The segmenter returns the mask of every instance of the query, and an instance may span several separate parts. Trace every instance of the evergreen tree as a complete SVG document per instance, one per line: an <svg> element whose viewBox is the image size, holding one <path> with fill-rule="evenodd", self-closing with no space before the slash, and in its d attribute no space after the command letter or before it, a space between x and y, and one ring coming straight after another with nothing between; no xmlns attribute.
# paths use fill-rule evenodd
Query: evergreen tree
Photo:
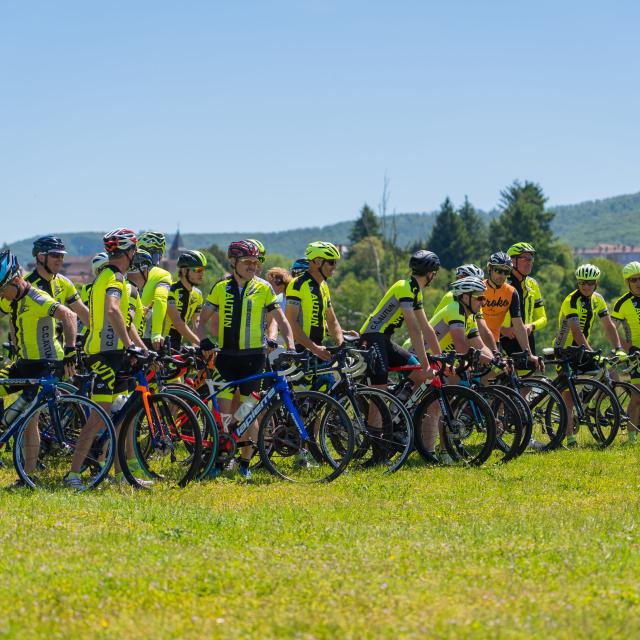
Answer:
<svg viewBox="0 0 640 640"><path fill-rule="evenodd" d="M435 219L433 227L425 248L434 252L439 256L442 266L447 269L453 268L463 263L465 253L467 249L465 229L459 215L455 211L451 200L447 197L441 206L440 210Z"/></svg>
<svg viewBox="0 0 640 640"><path fill-rule="evenodd" d="M489 235L491 243L490 252L499 251L506 251L511 244L520 241L531 243L536 249L537 267L554 260L557 247L551 224L555 214L545 210L545 204L547 200L540 185L527 181L523 184L516 180L512 185L501 191L501 198L499 204L500 215L490 223L490 231Z"/></svg>
<svg viewBox="0 0 640 640"><path fill-rule="evenodd" d="M464 253L460 263L473 263L480 266L485 263L488 256L488 247L487 226L481 217L469 201L467 196L465 196L464 204L457 210L464 229Z"/></svg>
<svg viewBox="0 0 640 640"><path fill-rule="evenodd" d="M354 223L349 235L350 244L355 244L364 238L370 236L382 238L380 227L380 223L378 217L372 209L365 203L360 211L360 217Z"/></svg>

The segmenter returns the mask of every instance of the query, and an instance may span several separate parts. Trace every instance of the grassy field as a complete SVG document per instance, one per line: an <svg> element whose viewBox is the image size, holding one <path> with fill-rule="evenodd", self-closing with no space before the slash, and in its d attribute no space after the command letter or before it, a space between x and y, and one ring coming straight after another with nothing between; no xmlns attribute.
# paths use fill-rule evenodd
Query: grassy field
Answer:
<svg viewBox="0 0 640 640"><path fill-rule="evenodd" d="M476 469L427 469L415 458L395 476L349 475L327 486L300 487L259 477L249 485L229 479L177 489L158 487L146 493L111 487L89 494L0 491L3 525L0 637L201 638L399 638L636 637L640 636L639 450L620 444L607 451L586 450L527 456L507 466ZM0 484L7 484L14 478L10 470L1 470Z"/></svg>

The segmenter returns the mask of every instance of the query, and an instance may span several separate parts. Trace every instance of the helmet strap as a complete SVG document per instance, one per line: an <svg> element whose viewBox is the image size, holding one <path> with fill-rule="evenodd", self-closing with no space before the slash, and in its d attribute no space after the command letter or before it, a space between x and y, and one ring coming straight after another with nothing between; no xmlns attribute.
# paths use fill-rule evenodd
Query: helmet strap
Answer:
<svg viewBox="0 0 640 640"><path fill-rule="evenodd" d="M186 271L183 277L190 286L191 289L196 283L191 280L189 276L190 269L187 267L186 266Z"/></svg>
<svg viewBox="0 0 640 640"><path fill-rule="evenodd" d="M463 294L463 296L460 296L460 300L464 308L469 314L472 313L471 302L471 297L472 297L471 293L465 293L467 294ZM469 296L468 297L468 303L464 302L463 297L465 295Z"/></svg>
<svg viewBox="0 0 640 640"><path fill-rule="evenodd" d="M50 269L48 265L48 254L44 252L44 260L41 262L38 261L37 256L36 258L37 264L42 267L45 271L45 272L51 276L55 275L54 274Z"/></svg>

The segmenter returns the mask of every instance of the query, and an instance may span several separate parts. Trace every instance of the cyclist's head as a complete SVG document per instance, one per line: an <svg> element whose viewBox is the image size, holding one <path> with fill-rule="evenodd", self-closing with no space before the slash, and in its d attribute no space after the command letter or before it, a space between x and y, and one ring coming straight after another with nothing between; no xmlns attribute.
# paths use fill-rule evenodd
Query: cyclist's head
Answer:
<svg viewBox="0 0 640 640"><path fill-rule="evenodd" d="M280 293L284 291L292 278L291 274L285 269L281 267L273 267L266 273L266 279L272 286L277 293Z"/></svg>
<svg viewBox="0 0 640 640"><path fill-rule="evenodd" d="M149 271L153 265L153 260L151 255L148 251L138 248L133 258L129 271L131 273L137 273L135 272L145 273Z"/></svg>
<svg viewBox="0 0 640 640"><path fill-rule="evenodd" d="M188 250L179 256L177 263L179 269L180 277L186 278L187 282L192 285L201 284L204 277L204 272L207 262L205 255L201 252L196 250Z"/></svg>
<svg viewBox="0 0 640 640"><path fill-rule="evenodd" d="M259 259L259 249L252 241L246 240L238 240L240 241L235 241L230 244L227 251L227 256L229 259L248 258L252 258Z"/></svg>
<svg viewBox="0 0 640 640"><path fill-rule="evenodd" d="M456 276L458 279L467 277L468 276L474 276L483 279L485 274L483 270L479 267L473 264L465 264L456 268Z"/></svg>
<svg viewBox="0 0 640 640"><path fill-rule="evenodd" d="M535 254L536 253L534 248L531 244L524 242L519 242L514 244L508 249L507 254L512 258L513 264L513 270L523 278L529 275L532 271Z"/></svg>
<svg viewBox="0 0 640 640"><path fill-rule="evenodd" d="M14 285L18 291L19 287L13 282L16 277L21 275L20 267L17 258L9 249L5 249L0 254L0 294L3 298L5 293L10 289L9 285Z"/></svg>
<svg viewBox="0 0 640 640"><path fill-rule="evenodd" d="M640 276L640 262L634 261L629 263L624 266L622 272L623 278L626 282L632 277L636 276Z"/></svg>
<svg viewBox="0 0 640 640"><path fill-rule="evenodd" d="M526 242L517 242L510 247L507 251L508 255L513 258L522 255L520 254L528 253L532 255L536 254L534 247L530 244Z"/></svg>
<svg viewBox="0 0 640 640"><path fill-rule="evenodd" d="M165 236L162 232L154 231L146 231L141 233L138 239L138 247L148 252L152 257L154 266L158 264L164 254L166 247L166 240Z"/></svg>
<svg viewBox="0 0 640 640"><path fill-rule="evenodd" d="M511 257L504 252L495 252L490 257L487 266L490 280L496 285L501 286L509 275L511 274L513 265Z"/></svg>
<svg viewBox="0 0 640 640"><path fill-rule="evenodd" d="M247 241L252 243L256 245L258 249L260 262L264 262L266 255L266 250L264 244L258 240L254 239L248 239Z"/></svg>
<svg viewBox="0 0 640 640"><path fill-rule="evenodd" d="M292 264L290 268L290 273L293 278L297 277L306 271L309 267L309 261L305 258L297 258Z"/></svg>
<svg viewBox="0 0 640 640"><path fill-rule="evenodd" d="M107 264L108 264L109 258L108 254L105 252L98 252L92 259L91 267L94 277L97 277Z"/></svg>
<svg viewBox="0 0 640 640"><path fill-rule="evenodd" d="M44 236L34 241L32 250L32 254L36 259L36 264L43 268L48 274L58 274L62 268L64 259L66 252L64 243L60 238L53 236Z"/></svg>
<svg viewBox="0 0 640 640"><path fill-rule="evenodd" d="M339 250L333 243L322 241L315 241L308 245L305 252L305 256L309 262L309 268L312 273L318 274L326 280L332 275L335 270L337 262L342 257Z"/></svg>
<svg viewBox="0 0 640 640"><path fill-rule="evenodd" d="M135 233L131 229L125 228L118 228L106 234L103 238L104 247L110 257L116 257L131 250L136 248L137 240Z"/></svg>
<svg viewBox="0 0 640 640"><path fill-rule="evenodd" d="M486 300L485 293L487 286L480 276L469 275L456 280L450 284L450 289L456 299L468 308L472 313L477 313Z"/></svg>
<svg viewBox="0 0 640 640"><path fill-rule="evenodd" d="M261 265L259 258L259 249L254 243L247 240L239 240L231 243L228 248L227 253L228 258L236 276L241 280L249 280L260 273Z"/></svg>
<svg viewBox="0 0 640 640"><path fill-rule="evenodd" d="M575 272L575 276L577 280L586 281L592 281L596 282L600 279L601 273L600 269L596 266L592 264L583 264L578 267Z"/></svg>
<svg viewBox="0 0 640 640"><path fill-rule="evenodd" d="M427 276L427 284L430 284L440 268L440 261L437 255L433 252L422 249L413 253L409 261L409 267L413 276L423 277Z"/></svg>

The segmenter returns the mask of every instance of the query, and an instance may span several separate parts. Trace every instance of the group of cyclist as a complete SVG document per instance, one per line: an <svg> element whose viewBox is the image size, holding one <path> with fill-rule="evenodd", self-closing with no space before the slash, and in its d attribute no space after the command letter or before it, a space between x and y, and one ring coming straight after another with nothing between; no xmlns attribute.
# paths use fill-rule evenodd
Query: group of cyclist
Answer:
<svg viewBox="0 0 640 640"><path fill-rule="evenodd" d="M409 259L407 276L391 286L357 332L343 329L332 305L329 282L342 255L334 243L319 241L308 244L304 255L289 268L275 267L261 278L266 249L258 239L232 241L227 250L229 273L213 285L206 297L199 288L208 262L203 252L191 250L179 255L175 276L159 266L167 246L163 233L148 230L138 236L130 229L120 227L103 236L104 250L92 259L93 281L79 290L61 273L66 252L62 239L48 235L33 242L34 270L25 276L11 250L0 252L0 312L10 317L12 361L0 371L0 378L38 378L53 360L59 375L74 376L78 356L77 333L94 378L92 398L108 412L118 392L117 375L137 355L169 345L175 350L185 343L198 347L206 357L216 349L215 366L221 379L231 381L265 371L267 351L278 346L297 352L308 351L324 362L333 356L324 343L328 336L339 346L348 335L371 353L368 376L371 386L387 388L390 367L419 363L411 378L416 385L434 377L428 356L479 349L481 362L501 366L505 354L528 352L531 370L544 368L536 352L536 335L548 322L539 283L531 276L536 252L531 243L519 242L490 256L485 269L469 263L456 268L456 279L429 319L424 311L423 291L433 283L441 264L437 255L427 250L416 251ZM640 350L640 262L630 262L622 271L629 291L616 300L611 314L597 288L601 270L587 263L576 269L577 288L565 297L559 313L556 346L578 345L592 351L589 339L597 316L614 353L620 356ZM66 483L73 488L82 488L80 469L98 425L88 421L79 437ZM231 424L234 408L261 390L259 379L240 384L238 399L231 390L223 392L219 400L223 423ZM33 398L37 390L28 386L11 406L4 408L0 426L4 430ZM244 478L250 477L249 463L255 448L241 447L238 471ZM405 323L409 338L402 347L393 340L394 333ZM631 382L640 387L640 372L636 367ZM567 446L576 444L569 422ZM16 392L16 388L2 386L0 395ZM629 429L629 441L636 441L636 431ZM433 432L433 460L438 463ZM31 437L37 441L37 424Z"/></svg>

